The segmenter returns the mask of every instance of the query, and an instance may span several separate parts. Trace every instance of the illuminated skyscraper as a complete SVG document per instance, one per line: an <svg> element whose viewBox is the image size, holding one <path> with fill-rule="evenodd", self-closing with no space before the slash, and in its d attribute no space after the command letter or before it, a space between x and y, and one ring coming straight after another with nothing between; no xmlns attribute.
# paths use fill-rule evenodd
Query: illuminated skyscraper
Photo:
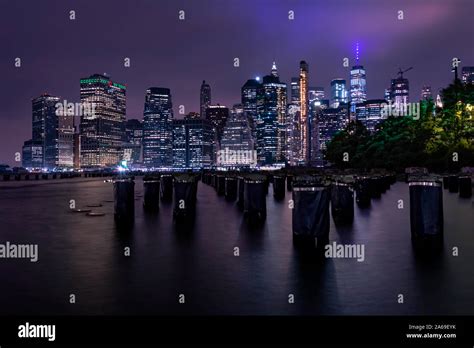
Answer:
<svg viewBox="0 0 474 348"><path fill-rule="evenodd" d="M126 121L125 130L125 140L123 146L124 154L122 158L131 164L136 164L141 162L142 154L143 125L141 121L136 119L130 119Z"/></svg>
<svg viewBox="0 0 474 348"><path fill-rule="evenodd" d="M23 161L24 166L30 168L64 169L73 167L74 154L73 150L74 142L74 116L63 113L61 109L57 108L57 104L61 102L59 97L44 94L32 100L32 139L25 142L23 149L24 156Z"/></svg>
<svg viewBox="0 0 474 348"><path fill-rule="evenodd" d="M422 87L421 94L421 100L423 100L432 99L432 95L431 86L428 86L426 85Z"/></svg>
<svg viewBox="0 0 474 348"><path fill-rule="evenodd" d="M300 118L300 162L304 164L309 162L310 148L309 120L309 114L308 91L308 65L305 61L301 61L300 64L299 89Z"/></svg>
<svg viewBox="0 0 474 348"><path fill-rule="evenodd" d="M391 102L391 90L390 88L386 88L384 91L384 98L387 103Z"/></svg>
<svg viewBox="0 0 474 348"><path fill-rule="evenodd" d="M357 64L352 67L350 74L350 96L351 104L354 105L358 103L361 103L367 100L366 79L366 72L363 66L359 64L359 46L357 43L356 50L356 60Z"/></svg>
<svg viewBox="0 0 474 348"><path fill-rule="evenodd" d="M352 67L351 72L351 77L350 84L351 89L350 93L351 97L351 103L355 104L363 102L367 100L366 83L366 73L364 67L361 65L357 65Z"/></svg>
<svg viewBox="0 0 474 348"><path fill-rule="evenodd" d="M342 79L338 78L340 79L333 79L331 82L331 108L335 108L339 107L340 104L343 104L348 103L348 98L346 86L346 80Z"/></svg>
<svg viewBox="0 0 474 348"><path fill-rule="evenodd" d="M466 84L474 84L474 66L464 66L462 69L461 78L462 82Z"/></svg>
<svg viewBox="0 0 474 348"><path fill-rule="evenodd" d="M257 150L258 162L261 164L272 164L276 162L282 162L285 160L286 142L286 125L287 119L286 115L287 93L287 87L285 83L281 83L277 76L271 74L263 78L262 88L259 92L257 98L258 115L256 129L257 127Z"/></svg>
<svg viewBox="0 0 474 348"><path fill-rule="evenodd" d="M169 88L150 87L146 92L144 109L143 130L143 161L145 166L149 167L171 167L173 163L173 119L172 98Z"/></svg>
<svg viewBox="0 0 474 348"><path fill-rule="evenodd" d="M356 104L356 119L364 124L367 130L371 132L375 131L377 125L382 122L384 118L382 110L386 104L385 99L376 99L374 100L367 100L362 103Z"/></svg>
<svg viewBox="0 0 474 348"><path fill-rule="evenodd" d="M206 114L206 110L211 104L211 89L210 85L206 83L207 82L203 80L200 91L200 112L201 118L205 118Z"/></svg>
<svg viewBox="0 0 474 348"><path fill-rule="evenodd" d="M251 133L255 144L256 142L256 133L257 111L258 96L260 89L261 91L262 85L255 79L250 79L241 87L241 101L243 109L245 115L249 121L249 125L251 129Z"/></svg>
<svg viewBox="0 0 474 348"><path fill-rule="evenodd" d="M221 154L225 154L218 157L218 165L223 166L230 166L235 167L256 165L256 159L254 142L252 137L249 123L247 118L244 113L241 103L233 106L228 120L224 129L221 144Z"/></svg>
<svg viewBox="0 0 474 348"><path fill-rule="evenodd" d="M298 77L294 77L292 78L291 79L291 95L290 93L291 99L291 103L299 103L300 97L300 92L299 79Z"/></svg>
<svg viewBox="0 0 474 348"><path fill-rule="evenodd" d="M391 101L396 105L403 104L407 104L409 101L409 81L401 75L397 78L391 80L391 84L390 95Z"/></svg>
<svg viewBox="0 0 474 348"><path fill-rule="evenodd" d="M333 138L336 133L342 130L347 126L349 119L349 110L347 104L341 104L341 106L334 108L330 108L322 109L320 113L318 113L319 149L320 151L325 150L328 143Z"/></svg>
<svg viewBox="0 0 474 348"><path fill-rule="evenodd" d="M189 168L194 169L209 168L214 162L215 133L214 128L210 121L200 118L189 118L185 119L177 119L173 120L173 168Z"/></svg>
<svg viewBox="0 0 474 348"><path fill-rule="evenodd" d="M124 125L126 110L126 87L122 84L113 82L108 76L95 74L89 77L81 79L80 84L81 103L86 104L95 104L95 111L86 115L81 116L80 130L81 138L81 167L110 167L118 164L122 158L123 152L121 147L124 139Z"/></svg>
<svg viewBox="0 0 474 348"><path fill-rule="evenodd" d="M314 101L322 101L325 97L324 87L309 87L309 97L308 97L310 106Z"/></svg>
<svg viewBox="0 0 474 348"><path fill-rule="evenodd" d="M224 127L229 116L229 110L226 106L222 106L218 104L216 105L209 105L206 111L206 119L210 121L213 125L216 131L216 133L218 144L220 144L222 137Z"/></svg>

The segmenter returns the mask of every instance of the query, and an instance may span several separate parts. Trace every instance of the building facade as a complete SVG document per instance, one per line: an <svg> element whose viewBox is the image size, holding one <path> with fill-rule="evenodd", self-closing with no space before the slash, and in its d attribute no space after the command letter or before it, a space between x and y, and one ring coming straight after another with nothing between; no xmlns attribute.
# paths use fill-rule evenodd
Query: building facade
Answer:
<svg viewBox="0 0 474 348"><path fill-rule="evenodd" d="M356 119L362 123L366 128L368 130L373 133L378 125L384 120L383 113L383 109L387 104L385 99L375 99L373 100L368 100L362 103L356 104Z"/></svg>
<svg viewBox="0 0 474 348"><path fill-rule="evenodd" d="M114 82L108 76L96 74L80 80L80 96L82 105L91 104L95 105L94 112L86 115L81 115L80 127L81 153L81 166L87 168L96 168L111 167L117 165L122 159L123 152L122 145L124 139L125 127L126 101L126 89L125 85Z"/></svg>
<svg viewBox="0 0 474 348"><path fill-rule="evenodd" d="M24 143L23 151L25 156L23 166L29 168L45 168L49 170L60 170L73 168L74 154L74 115L69 115L57 106L62 105L59 97L44 94L32 100L32 139ZM40 153L43 158L40 163Z"/></svg>
<svg viewBox="0 0 474 348"><path fill-rule="evenodd" d="M333 79L331 82L331 108L338 108L340 104L344 104L348 102L348 95L346 87L346 81L345 79L341 79L337 78L339 79Z"/></svg>
<svg viewBox="0 0 474 348"><path fill-rule="evenodd" d="M221 144L221 148L216 158L216 163L218 166L235 167L244 167L255 166L257 163L257 156L254 141L251 132L251 128L245 113L242 104L238 104L233 106L228 120L224 129Z"/></svg>
<svg viewBox="0 0 474 348"><path fill-rule="evenodd" d="M209 105L206 110L206 119L212 123L216 130L217 139L219 146L221 141L224 128L227 120L229 116L229 110L226 106L216 105Z"/></svg>
<svg viewBox="0 0 474 348"><path fill-rule="evenodd" d="M215 158L215 151L216 137L214 128L210 121L199 118L193 118L189 119L177 119L173 120L173 168L182 169L196 169L209 168L214 164Z"/></svg>
<svg viewBox="0 0 474 348"><path fill-rule="evenodd" d="M170 88L152 87L146 90L143 123L143 138L142 142L143 148L143 165L149 168L173 167L173 117L172 98Z"/></svg>
<svg viewBox="0 0 474 348"><path fill-rule="evenodd" d="M206 114L206 110L211 104L211 88L209 84L208 85L204 79L203 81L200 90L200 114L201 118L205 118Z"/></svg>
<svg viewBox="0 0 474 348"><path fill-rule="evenodd" d="M272 164L285 161L286 141L287 141L286 130L286 126L287 118L286 114L287 102L287 87L285 83L281 83L278 76L272 74L263 77L262 89L260 91L258 97L258 115L256 128L257 130L257 151L258 163L264 165Z"/></svg>

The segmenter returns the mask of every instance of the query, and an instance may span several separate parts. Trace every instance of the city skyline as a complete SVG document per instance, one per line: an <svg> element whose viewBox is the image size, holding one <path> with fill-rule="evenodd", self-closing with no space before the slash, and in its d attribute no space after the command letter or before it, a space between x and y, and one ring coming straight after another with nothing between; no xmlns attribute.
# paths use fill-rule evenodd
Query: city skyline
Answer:
<svg viewBox="0 0 474 348"><path fill-rule="evenodd" d="M308 86L324 86L328 98L330 81L339 77L349 81L351 67L356 65L355 44L361 45L359 62L367 72L367 99L383 99L383 91L397 75L398 68L415 67L406 76L410 81L410 95L418 100L423 85L432 86L433 95L452 81L450 66L453 57L461 58L461 66L472 65L473 55L467 44L461 40L449 40L440 52L439 35L458 35L469 31L469 13L455 11L458 6L470 6L466 0L451 3L402 1L396 6L384 6L372 1L349 4L341 10L341 3L325 4L322 12L315 3L275 1L270 5L266 2L257 3L252 11L249 2L229 3L226 7L209 0L209 11L189 2L181 4L160 3L131 7L120 4L115 8L102 3L93 8L85 4L53 6L34 4L35 10L25 14L16 4L8 4L2 14L15 14L37 26L37 33L22 33L16 24L10 25L1 37L2 45L8 48L0 63L5 67L6 82L9 86L4 95L0 124L4 131L0 143L0 162L15 165L14 154L21 151L22 142L31 137L31 100L45 92L73 102L78 102L80 98L78 79L104 70L114 79L127 85L127 119L142 119L144 94L148 87L161 86L171 89L175 118L182 118L176 107L185 105L185 114L200 111L199 88L204 79L212 88L212 104L220 104L229 107L240 101L240 89L247 80L268 74L272 62L276 62L281 81L290 86L291 78L298 76L298 62L305 59L310 67ZM160 17L159 28L170 35L163 37L166 44L173 48L173 54L169 55L142 43L148 38L146 19L150 19L151 12ZM38 46L32 39L52 29L59 40L68 46L66 57L60 45L53 45L48 42ZM105 10L117 21L111 21L111 28L98 28L93 19ZM334 25L344 18L357 24L355 29ZM57 21L45 22L43 17L50 6ZM127 15L134 24L124 29L117 28ZM89 34L91 42L74 45L80 36ZM187 14L184 21L178 20L178 11L184 9ZM266 40L255 39L251 33L258 30ZM227 42L222 38L240 32L232 42ZM69 12L73 7L76 12L76 20L69 20ZM403 9L405 18L401 21L396 17L399 9ZM327 36L318 35L329 25L332 29ZM16 57L22 58L22 67L14 67ZM215 21L211 24L203 24L202 19L209 17ZM297 33L302 33L315 40L302 40ZM294 20L287 19L289 10L294 11ZM130 57L130 67L124 67L124 60ZM349 57L349 67L343 67L343 60ZM234 57L239 57L239 67L234 67ZM2 20L8 24L13 16L9 15ZM81 19L88 23L87 27L81 26ZM369 8L371 12L370 21L366 16ZM199 35L188 34L199 29ZM216 23L221 30L214 30ZM384 30L376 30L381 24ZM436 21L437 27L430 26ZM122 35L114 35L115 30Z"/></svg>

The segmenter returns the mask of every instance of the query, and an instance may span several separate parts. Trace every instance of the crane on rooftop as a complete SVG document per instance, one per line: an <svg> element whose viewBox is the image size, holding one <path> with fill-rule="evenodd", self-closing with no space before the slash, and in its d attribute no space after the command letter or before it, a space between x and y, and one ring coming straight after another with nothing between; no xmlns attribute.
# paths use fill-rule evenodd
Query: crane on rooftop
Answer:
<svg viewBox="0 0 474 348"><path fill-rule="evenodd" d="M400 79L403 79L403 74L413 69L413 67L410 67L410 68L403 70L401 69L403 68L399 68L399 70L397 74L398 74Z"/></svg>

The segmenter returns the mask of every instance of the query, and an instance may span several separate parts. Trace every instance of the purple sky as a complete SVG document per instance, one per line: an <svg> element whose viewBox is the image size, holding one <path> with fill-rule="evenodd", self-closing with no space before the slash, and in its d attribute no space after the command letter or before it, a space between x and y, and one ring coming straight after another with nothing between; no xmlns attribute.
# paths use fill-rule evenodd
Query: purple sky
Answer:
<svg viewBox="0 0 474 348"><path fill-rule="evenodd" d="M395 1L361 0L131 0L60 1L46 0L29 2L0 0L0 62L2 82L0 97L0 163L15 165L14 155L31 135L31 99L45 92L59 96L72 102L79 102L79 79L95 73L108 73L113 80L127 85L127 118L142 118L145 89L151 86L171 88L176 116L178 105L185 105L186 112L199 111L199 89L203 78L211 84L212 102L231 106L240 101L240 87L249 78L269 74L273 59L277 64L281 80L289 83L292 76L298 76L299 61L305 59L309 65L309 86L323 86L328 96L330 80L337 77L348 79L349 69L342 66L342 58L349 57L353 65L355 43L360 42L361 62L367 70L368 98L381 98L390 78L395 77L398 67L415 67L406 76L410 79L411 96L418 99L422 84L431 85L434 92L451 82L450 63L453 57L461 58L461 65L474 65L473 36L474 0L399 0ZM179 21L177 12L185 9L187 19ZM15 57L22 58L22 68L14 68ZM125 68L123 62L125 57L131 58L131 68ZM76 10L76 21L69 20L69 10ZM240 58L240 68L233 67L234 56ZM398 10L404 10L404 21L397 20ZM289 10L295 11L295 20L288 20Z"/></svg>

